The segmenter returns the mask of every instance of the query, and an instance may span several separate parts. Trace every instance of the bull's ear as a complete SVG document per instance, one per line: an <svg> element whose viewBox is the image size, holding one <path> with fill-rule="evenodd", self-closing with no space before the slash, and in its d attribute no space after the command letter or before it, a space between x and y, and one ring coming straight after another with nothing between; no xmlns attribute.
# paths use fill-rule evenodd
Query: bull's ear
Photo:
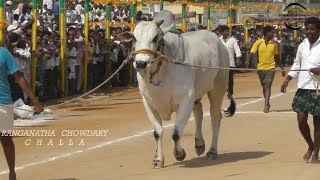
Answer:
<svg viewBox="0 0 320 180"><path fill-rule="evenodd" d="M133 34L134 33L128 32L125 32L121 33L117 36L121 41L125 42L129 43L127 42L132 42L135 38Z"/></svg>
<svg viewBox="0 0 320 180"><path fill-rule="evenodd" d="M165 20L162 20L155 22L158 28L159 28L164 21Z"/></svg>

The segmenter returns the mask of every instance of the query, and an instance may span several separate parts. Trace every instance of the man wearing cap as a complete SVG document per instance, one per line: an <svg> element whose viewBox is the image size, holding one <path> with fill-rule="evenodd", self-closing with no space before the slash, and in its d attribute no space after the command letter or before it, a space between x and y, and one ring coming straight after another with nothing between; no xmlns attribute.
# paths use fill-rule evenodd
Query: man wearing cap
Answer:
<svg viewBox="0 0 320 180"><path fill-rule="evenodd" d="M47 9L48 9L52 10L53 6L53 1L51 0L43 0L43 7L46 3L47 7Z"/></svg>
<svg viewBox="0 0 320 180"><path fill-rule="evenodd" d="M13 14L13 19L11 20L13 20L11 24L11 25L15 25L13 26L18 27L20 25L19 18L20 16L18 10L15 10Z"/></svg>
<svg viewBox="0 0 320 180"><path fill-rule="evenodd" d="M29 20L31 21L26 21L20 25L16 26L18 25L14 25L17 23L13 23L13 24L8 26L7 29L8 32L13 32L19 35L20 35L33 23L33 19Z"/></svg>
<svg viewBox="0 0 320 180"><path fill-rule="evenodd" d="M85 0L79 0L79 4L76 5L75 10L76 11L76 15L79 15L84 14L84 8Z"/></svg>
<svg viewBox="0 0 320 180"><path fill-rule="evenodd" d="M60 4L59 0L55 0L53 7L53 9L56 23L57 22L59 22L59 18L60 8Z"/></svg>
<svg viewBox="0 0 320 180"><path fill-rule="evenodd" d="M7 1L6 4L6 9L5 7L6 11L6 21L9 23L7 24L12 24L13 12L12 7L12 3L13 5L12 1Z"/></svg>

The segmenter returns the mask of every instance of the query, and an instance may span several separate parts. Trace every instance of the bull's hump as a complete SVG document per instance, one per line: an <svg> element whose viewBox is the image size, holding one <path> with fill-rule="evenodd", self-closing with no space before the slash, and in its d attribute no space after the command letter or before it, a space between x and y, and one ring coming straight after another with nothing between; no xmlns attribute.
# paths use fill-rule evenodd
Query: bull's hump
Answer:
<svg viewBox="0 0 320 180"><path fill-rule="evenodd" d="M141 30L149 30L153 29L155 25L153 24L155 23L144 21L140 21L142 22L139 22L135 28L135 30L137 30L141 32L144 32Z"/></svg>

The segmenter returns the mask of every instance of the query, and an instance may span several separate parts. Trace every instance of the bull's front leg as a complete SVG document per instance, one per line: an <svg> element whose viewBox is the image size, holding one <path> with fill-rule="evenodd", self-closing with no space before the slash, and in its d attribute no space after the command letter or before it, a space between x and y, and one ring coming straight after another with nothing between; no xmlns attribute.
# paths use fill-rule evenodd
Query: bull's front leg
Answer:
<svg viewBox="0 0 320 180"><path fill-rule="evenodd" d="M155 156L153 160L153 166L156 168L163 168L164 166L164 156L162 144L163 133L162 120L159 114L155 110L151 109L144 97L143 99L143 103L144 105L149 119L153 125L154 129L154 137L156 141L156 152Z"/></svg>
<svg viewBox="0 0 320 180"><path fill-rule="evenodd" d="M184 149L181 147L180 142L181 138L183 134L184 129L189 119L193 108L194 102L194 97L193 97L187 96L189 97L185 97L184 99L179 106L179 107L176 114L176 120L174 126L172 138L174 141L174 155L177 160L180 161L184 160L185 156L186 158L186 153Z"/></svg>

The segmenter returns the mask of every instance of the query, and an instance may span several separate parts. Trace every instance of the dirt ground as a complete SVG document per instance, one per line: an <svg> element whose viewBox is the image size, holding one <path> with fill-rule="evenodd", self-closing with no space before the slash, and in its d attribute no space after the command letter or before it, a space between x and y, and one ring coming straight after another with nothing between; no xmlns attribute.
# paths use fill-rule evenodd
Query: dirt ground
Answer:
<svg viewBox="0 0 320 180"><path fill-rule="evenodd" d="M197 157L194 148L194 121L190 120L184 132L182 144L187 154L185 161L177 162L172 154L173 146L171 135L173 120L164 123L166 128L164 133L165 169L153 169L152 165L155 149L155 143L152 133L152 125L148 120L141 101L139 90L135 87L97 93L79 101L54 109L54 114L58 119L41 121L23 120L15 121L15 130L54 130L52 136L37 137L23 136L15 137L17 177L22 180L145 180L182 179L186 180L203 179L227 179L246 180L251 179L268 180L272 179L291 180L319 179L320 165L307 164L301 159L307 148L298 130L295 113L291 109L291 104L296 88L296 81L292 81L286 94L280 93L280 86L283 79L280 74L276 75L272 91L271 112L267 114L262 112L263 106L262 92L257 76L254 72L236 74L235 83L235 97L237 104L237 112L233 118L223 118L221 126L218 147L218 159L214 161L207 160L204 155ZM203 126L203 131L207 149L211 144L211 127L208 112L208 101L205 97L203 100L205 116ZM70 136L64 136L66 132L71 132L71 130L105 130L106 135L90 137L74 134ZM0 156L0 179L7 179L7 166L2 150ZM228 98L224 99L224 107L228 107Z"/></svg>

